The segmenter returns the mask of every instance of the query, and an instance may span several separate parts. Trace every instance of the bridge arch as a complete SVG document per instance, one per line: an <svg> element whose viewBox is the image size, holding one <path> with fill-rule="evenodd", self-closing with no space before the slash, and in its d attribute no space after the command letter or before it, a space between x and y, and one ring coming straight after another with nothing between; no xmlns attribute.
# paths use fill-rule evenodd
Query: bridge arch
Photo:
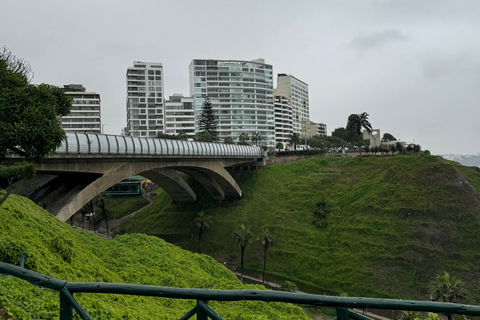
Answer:
<svg viewBox="0 0 480 320"><path fill-rule="evenodd" d="M241 198L242 193L236 182L218 161L209 161L197 161L193 163L189 161L165 161L131 162L127 161L121 162L103 163L99 166L93 166L87 163L78 163L72 168L74 172L87 173L97 173L97 178L77 192L66 191L60 194L56 194L54 198L44 201L45 207L48 211L57 216L59 220L66 221L93 198L113 185L131 176L138 174L147 177L167 192L175 202L196 202L196 196L193 191L177 172L182 172L192 177L204 186L215 200L223 200L227 198ZM37 167L38 172L51 173L69 172L67 168L57 168L53 171L42 164Z"/></svg>
<svg viewBox="0 0 480 320"><path fill-rule="evenodd" d="M227 198L240 198L242 193L236 182L224 168L228 166L244 163L263 157L263 150L257 146L244 146L188 141L131 137L110 135L67 132L66 138L52 156L48 157L42 164L37 165L38 176L32 181L21 181L22 187L16 189L16 193L30 196L35 193L34 197L38 203L45 205L46 209L63 221L68 219L94 197L111 186L135 174L140 174L152 180L166 191L176 202L192 202L196 200L196 195L177 172L183 172L200 182L217 201ZM11 162L20 161L20 159L12 157Z"/></svg>

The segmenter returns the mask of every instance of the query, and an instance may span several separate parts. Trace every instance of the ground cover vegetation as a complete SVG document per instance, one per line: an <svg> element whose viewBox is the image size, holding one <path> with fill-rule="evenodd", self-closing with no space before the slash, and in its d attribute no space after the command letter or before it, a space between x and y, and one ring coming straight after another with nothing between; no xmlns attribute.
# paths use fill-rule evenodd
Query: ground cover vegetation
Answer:
<svg viewBox="0 0 480 320"><path fill-rule="evenodd" d="M263 168L238 180L244 198L236 202L215 203L194 183L190 183L198 194L200 201L193 205L174 205L166 194L160 192L152 205L124 223L120 232L140 232L158 236L192 251L197 247L197 231L193 220L200 210L213 217L211 226L202 236L202 251L221 261L240 267L241 252L236 234L242 224L252 235L252 239L259 238L266 228L275 242L275 246L269 247L265 279L281 283L292 281L303 291L341 295L401 298L430 300L431 289L429 284L439 275L443 275L445 271L465 282L469 302L476 303L480 298L480 289L476 284L480 278L479 255L477 248L480 244L480 171L438 158L426 155L420 156L373 157L363 158L319 157L302 161ZM260 278L263 270L264 249L260 243L252 241L244 248L244 268L246 273Z"/></svg>
<svg viewBox="0 0 480 320"><path fill-rule="evenodd" d="M129 283L192 288L209 288L228 289L251 288L260 289L264 287L252 285L243 285L231 272L208 256L191 253L155 237L139 234L118 236L113 240L108 240L77 230L62 222L27 199L16 195L11 195L0 209L0 261L18 265L23 251L27 253L25 267L40 273L69 281ZM195 305L195 301L105 294L75 294L76 298L89 314L95 319L178 319ZM0 313L2 319L59 319L59 297L57 291L41 289L17 278L0 275ZM298 307L283 303L241 302L210 302L211 307L226 319L308 319ZM6 191L0 191L0 195Z"/></svg>

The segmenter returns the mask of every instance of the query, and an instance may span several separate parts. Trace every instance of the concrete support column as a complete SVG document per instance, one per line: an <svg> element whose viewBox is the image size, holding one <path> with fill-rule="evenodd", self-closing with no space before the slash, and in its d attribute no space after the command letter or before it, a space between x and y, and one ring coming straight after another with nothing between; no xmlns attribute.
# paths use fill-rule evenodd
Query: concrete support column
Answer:
<svg viewBox="0 0 480 320"><path fill-rule="evenodd" d="M188 185L176 171L172 169L162 168L160 169L155 169L147 171L140 173L140 175L144 176L152 181L158 185L163 189L171 196L174 201L179 202L196 202L196 196L192 189Z"/></svg>

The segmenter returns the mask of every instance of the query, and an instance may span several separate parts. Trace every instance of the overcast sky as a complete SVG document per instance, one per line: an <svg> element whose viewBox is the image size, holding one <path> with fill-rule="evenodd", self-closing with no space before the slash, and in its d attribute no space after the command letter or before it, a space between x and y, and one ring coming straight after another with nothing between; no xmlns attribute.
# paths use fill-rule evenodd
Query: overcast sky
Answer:
<svg viewBox="0 0 480 320"><path fill-rule="evenodd" d="M119 134L126 125L126 69L136 61L159 62L163 63L166 97L178 92L189 96L188 66L192 59L217 59L250 60L260 58L273 65L274 74L289 73L309 84L311 121L326 123L329 134L337 127L345 127L349 114L368 112L373 128L393 134L397 139L418 143L435 154L475 154L480 152L480 1L414 0L288 0L257 1L203 0L154 0L84 0L78 1L54 0L4 0L0 10L0 46L5 45L16 55L30 62L35 72L34 83L48 83L60 86L72 83L83 84L88 90L101 94L102 119L106 133Z"/></svg>

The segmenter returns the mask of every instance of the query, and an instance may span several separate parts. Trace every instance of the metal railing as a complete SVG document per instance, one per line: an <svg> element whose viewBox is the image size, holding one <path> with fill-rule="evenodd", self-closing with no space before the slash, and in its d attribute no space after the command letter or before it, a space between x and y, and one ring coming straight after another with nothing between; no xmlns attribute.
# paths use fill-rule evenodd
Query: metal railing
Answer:
<svg viewBox="0 0 480 320"><path fill-rule="evenodd" d="M158 286L124 284L96 282L69 282L51 277L0 261L0 273L17 277L27 281L34 285L60 291L60 320L72 320L74 309L83 320L91 319L74 297L74 293L102 293L147 296L166 298L198 300L196 306L179 319L186 320L197 314L197 319L202 320L212 319L217 320L224 320L208 306L208 301L212 300L219 301L240 301L249 300L269 302L279 302L336 308L337 320L372 320L361 314L348 310L348 308L369 308L414 311L427 311L439 313L468 315L475 316L480 315L480 306L425 301L348 297L342 297L263 290L222 290L177 288Z"/></svg>

